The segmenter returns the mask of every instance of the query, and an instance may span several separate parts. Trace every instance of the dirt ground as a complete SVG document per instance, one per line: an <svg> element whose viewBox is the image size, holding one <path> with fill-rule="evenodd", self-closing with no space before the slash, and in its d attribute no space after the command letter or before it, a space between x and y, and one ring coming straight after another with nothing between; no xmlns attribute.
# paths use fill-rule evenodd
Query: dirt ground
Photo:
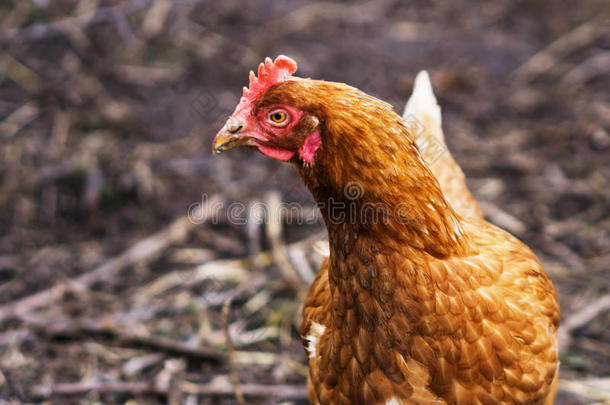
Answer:
<svg viewBox="0 0 610 405"><path fill-rule="evenodd" d="M248 74L265 56L289 55L299 62L299 76L347 82L402 109L419 69L429 70L442 111L448 146L467 175L469 185L491 221L515 234L532 248L553 278L562 307L561 390L557 404L610 403L610 382L610 12L606 0L560 1L431 2L386 0L362 2L253 1L153 0L6 0L0 4L0 404L31 402L68 403L190 404L285 403L305 404L306 361L298 333L300 305L320 258L314 242L325 237L323 225L306 190L290 166L242 149L212 157L211 140L237 103ZM281 201L301 204L305 209L279 223L262 223L259 202L274 207Z"/></svg>

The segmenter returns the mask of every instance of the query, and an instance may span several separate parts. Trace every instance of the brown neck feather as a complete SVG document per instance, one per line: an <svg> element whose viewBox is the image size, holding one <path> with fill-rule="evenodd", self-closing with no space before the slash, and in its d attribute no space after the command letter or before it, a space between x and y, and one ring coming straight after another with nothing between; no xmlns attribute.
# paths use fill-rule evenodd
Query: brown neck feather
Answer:
<svg viewBox="0 0 610 405"><path fill-rule="evenodd" d="M414 140L402 120L388 104L344 84L296 78L275 86L259 101L260 105L282 103L296 106L317 118L322 141L311 164L305 164L296 156L293 161L298 173L312 193L321 210L329 232L331 266L329 270L329 281L332 293L331 314L337 327L353 327L361 325L368 329L374 328L392 312L390 306L409 304L413 315L424 310L414 301L404 297L397 301L392 299L394 287L392 280L398 279L392 272L405 272L413 283L411 288L429 288L429 275L425 275L425 262L433 259L474 254L476 249L460 224L461 219L444 197L437 181L422 158ZM348 322L346 308L357 308L358 322Z"/></svg>
<svg viewBox="0 0 610 405"><path fill-rule="evenodd" d="M471 243L460 224L461 219L444 197L436 179L426 165L412 137L400 118L389 105L348 86L335 83L315 82L319 86L332 86L345 93L343 97L335 94L334 100L343 99L350 103L333 105L332 101L317 108L310 107L321 122L322 143L311 166L295 163L298 172L312 193L321 210L329 232L331 247L343 256L349 253L350 245L342 242L350 237L345 235L364 236L379 240L395 251L406 245L418 251L440 258L466 255L472 253Z"/></svg>
<svg viewBox="0 0 610 405"><path fill-rule="evenodd" d="M320 208L329 232L330 258L329 280L331 291L330 313L334 326L348 334L355 333L360 325L369 331L388 335L387 323L395 305L409 305L408 313L413 319L405 327L413 327L420 315L427 309L416 298L418 289L431 289L424 262L432 259L473 254L476 249L460 224L461 219L444 197L438 183L421 156L416 144L399 116L386 104L349 87L334 84L346 93L344 100L351 100L352 105L334 105L330 102L311 107L311 111L320 120L322 143L311 165L305 165L295 158L295 167L314 197ZM398 298L394 295L397 271L404 272L412 283L406 292Z"/></svg>

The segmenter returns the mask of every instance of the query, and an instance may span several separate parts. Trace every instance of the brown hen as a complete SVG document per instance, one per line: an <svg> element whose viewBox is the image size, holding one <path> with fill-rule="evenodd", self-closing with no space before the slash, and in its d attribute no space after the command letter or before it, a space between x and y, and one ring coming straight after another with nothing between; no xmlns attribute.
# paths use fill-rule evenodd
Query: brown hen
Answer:
<svg viewBox="0 0 610 405"><path fill-rule="evenodd" d="M213 141L215 153L246 144L273 158L291 162L317 202L328 229L330 256L323 264L305 300L301 332L310 363L309 394L311 404L552 404L556 390L559 308L552 283L534 254L513 236L485 221L465 184L461 170L448 152L438 156L426 150L432 140L443 144L439 110L425 73L420 74L403 120L390 105L345 84L293 77L297 63L282 55L272 62L269 58L259 68L258 77L251 73L250 84L232 116ZM414 136L412 117L426 129L423 135Z"/></svg>

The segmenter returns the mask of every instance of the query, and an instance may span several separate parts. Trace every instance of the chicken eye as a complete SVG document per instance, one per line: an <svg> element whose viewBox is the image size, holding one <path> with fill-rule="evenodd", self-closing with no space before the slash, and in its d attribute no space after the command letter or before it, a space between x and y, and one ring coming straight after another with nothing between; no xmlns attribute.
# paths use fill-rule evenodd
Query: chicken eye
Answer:
<svg viewBox="0 0 610 405"><path fill-rule="evenodd" d="M269 113L268 118L269 122L277 126L280 126L286 123L287 119L287 115L284 111L278 110L276 110Z"/></svg>

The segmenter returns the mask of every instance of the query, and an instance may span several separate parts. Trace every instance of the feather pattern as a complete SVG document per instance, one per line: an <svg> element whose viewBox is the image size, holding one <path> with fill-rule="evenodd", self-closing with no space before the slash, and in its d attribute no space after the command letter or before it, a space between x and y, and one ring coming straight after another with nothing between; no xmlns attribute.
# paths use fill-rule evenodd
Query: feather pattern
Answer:
<svg viewBox="0 0 610 405"><path fill-rule="evenodd" d="M330 257L323 265L312 286L304 307L303 336L307 335L314 322L326 326L325 334L318 344L318 355L310 360L310 399L311 403L330 404L441 403L485 404L498 403L533 404L552 401L557 361L556 332L559 320L557 301L552 284L538 261L528 248L511 235L484 221L480 209L466 187L463 174L448 151L429 168L425 151L421 160L417 148L409 142L410 135L398 122L394 123L403 145L388 141L380 132L387 123L358 125L359 114L350 112L349 117L333 116L329 134L322 140L327 153L340 158L317 162L318 170L297 169L319 202L341 193L321 194L329 191L320 183L333 184L334 191L350 181L363 185L360 198L382 202L387 206L404 201L413 203L406 211L416 228L385 223L381 226L359 223L337 226L326 216L330 242ZM432 109L420 108L417 117L439 141L443 142L439 116ZM370 149L382 156L399 156L403 159L375 159ZM424 98L424 103L436 99L423 91L413 96ZM378 114L387 112L384 104L373 110ZM428 235L436 246L428 247ZM356 211L361 210L361 201L356 201ZM386 177L380 176L380 172L396 174ZM320 174L324 169L333 174ZM371 101L364 97L364 105Z"/></svg>

